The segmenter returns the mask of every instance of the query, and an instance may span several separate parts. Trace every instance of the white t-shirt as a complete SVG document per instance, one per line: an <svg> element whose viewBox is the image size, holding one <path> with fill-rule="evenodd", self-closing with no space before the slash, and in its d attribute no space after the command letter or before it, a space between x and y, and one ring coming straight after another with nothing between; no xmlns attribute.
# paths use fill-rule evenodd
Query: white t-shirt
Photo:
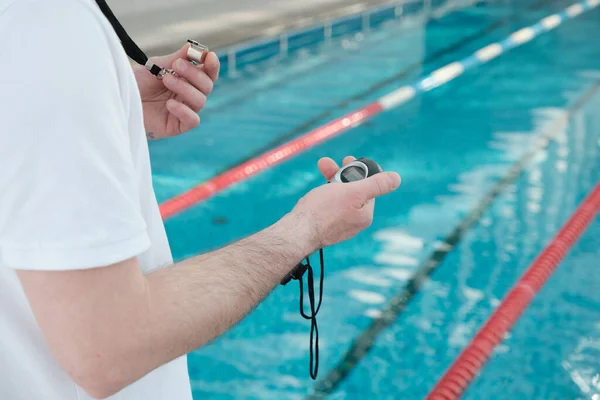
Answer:
<svg viewBox="0 0 600 400"><path fill-rule="evenodd" d="M15 269L54 270L81 269L109 265L137 255L144 273L172 264L172 257L152 185L150 163L139 92L128 60L114 31L92 0L0 0L0 400L80 400L89 398L69 377L53 358L43 338L15 273ZM148 374L110 399L126 400L192 400L186 357L182 357Z"/></svg>

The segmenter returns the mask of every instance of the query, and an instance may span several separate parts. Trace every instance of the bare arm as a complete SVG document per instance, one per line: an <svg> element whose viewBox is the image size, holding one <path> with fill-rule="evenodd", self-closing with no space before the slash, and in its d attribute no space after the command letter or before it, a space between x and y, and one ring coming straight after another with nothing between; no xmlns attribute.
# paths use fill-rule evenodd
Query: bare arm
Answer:
<svg viewBox="0 0 600 400"><path fill-rule="evenodd" d="M293 210L273 226L223 249L191 259L144 276L135 258L114 265L84 270L56 271L17 271L36 318L54 356L72 378L93 397L102 398L114 394L158 367L209 342L242 318L304 257L319 248L348 239L369 226L372 221L375 198L395 190L400 185L400 177L394 173L381 173L358 182L324 185L314 189L301 199ZM330 159L330 167L321 164L321 170L332 170L324 176L330 177L337 167Z"/></svg>
<svg viewBox="0 0 600 400"><path fill-rule="evenodd" d="M92 396L102 398L114 394L156 368L209 342L241 319L305 256L315 250L316 243L310 243L311 231L304 220L289 214L274 225L231 246L177 264L144 276L135 258L108 267L73 271L18 271L19 276L35 315L56 358L74 380Z"/></svg>

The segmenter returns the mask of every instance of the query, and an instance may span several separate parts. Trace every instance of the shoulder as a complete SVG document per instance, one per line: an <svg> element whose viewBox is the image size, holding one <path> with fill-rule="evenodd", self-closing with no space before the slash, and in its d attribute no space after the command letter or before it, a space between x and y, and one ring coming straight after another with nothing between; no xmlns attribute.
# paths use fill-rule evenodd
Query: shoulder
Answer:
<svg viewBox="0 0 600 400"><path fill-rule="evenodd" d="M9 103L18 108L36 109L41 113L46 110L56 113L58 108L69 109L72 115L82 108L94 108L104 115L122 113L116 108L123 106L123 86L125 82L122 78L126 56L116 35L93 0L13 0L0 14L0 60L0 84L4 89L0 95L0 101Z"/></svg>
<svg viewBox="0 0 600 400"><path fill-rule="evenodd" d="M66 39L75 39L90 35L98 37L104 36L103 27L107 22L96 4L94 0L0 0L0 11L1 29L6 31L17 30L22 33L34 35L44 34L37 39L41 41L46 41L60 35Z"/></svg>
<svg viewBox="0 0 600 400"><path fill-rule="evenodd" d="M8 0L3 8L0 8L0 34L3 39L0 43L1 58L10 62L3 62L1 68L12 68L13 73L30 72L35 68L44 80L52 79L52 74L74 77L83 74L89 77L93 74L101 76L108 74L114 67L114 54L115 42L120 45L115 34L93 0ZM37 76L29 76L30 79Z"/></svg>

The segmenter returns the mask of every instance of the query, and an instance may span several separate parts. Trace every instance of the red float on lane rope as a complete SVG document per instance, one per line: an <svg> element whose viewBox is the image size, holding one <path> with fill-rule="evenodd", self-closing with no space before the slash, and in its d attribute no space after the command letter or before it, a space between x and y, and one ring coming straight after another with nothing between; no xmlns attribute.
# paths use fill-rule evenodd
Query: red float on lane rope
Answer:
<svg viewBox="0 0 600 400"><path fill-rule="evenodd" d="M211 197L217 193L234 184L245 180L308 149L329 139L359 124L383 111L383 107L377 101L369 105L330 122L307 133L289 142L271 150L215 177L173 198L166 201L160 205L161 216L165 220Z"/></svg>
<svg viewBox="0 0 600 400"><path fill-rule="evenodd" d="M460 398L466 389L474 379L489 358L495 348L503 339L560 263L594 218L600 209L600 183L598 183L592 192L587 196L545 249L538 256L503 300L498 307L464 350L438 382L428 396L427 400L452 400Z"/></svg>

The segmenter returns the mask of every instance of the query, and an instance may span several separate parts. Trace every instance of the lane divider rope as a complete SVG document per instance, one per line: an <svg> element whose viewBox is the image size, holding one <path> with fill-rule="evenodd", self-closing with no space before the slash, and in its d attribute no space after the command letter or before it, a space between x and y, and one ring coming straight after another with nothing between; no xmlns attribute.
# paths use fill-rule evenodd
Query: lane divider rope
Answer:
<svg viewBox="0 0 600 400"><path fill-rule="evenodd" d="M530 149L508 168L506 175L499 179L460 222L452 228L423 262L415 269L410 277L382 309L379 316L373 318L370 325L359 334L355 338L336 363L323 378L316 383L312 391L305 399L310 400L323 399L332 394L362 361L375 345L377 340L391 325L395 325L428 280L443 264L450 253L461 243L464 236L471 228L480 222L497 198L501 196L521 177L524 170L535 160L541 152L554 142L576 114L589 103L590 99L597 94L600 89L600 79L593 83L579 98L567 107L567 114L554 119L535 138Z"/></svg>
<svg viewBox="0 0 600 400"><path fill-rule="evenodd" d="M232 185L243 181L298 154L361 124L372 117L382 112L402 105L414 98L417 94L429 91L447 83L461 75L466 71L484 64L512 49L530 41L542 33L555 29L566 21L594 8L600 4L600 0L584 0L569 6L561 12L548 16L532 26L520 29L502 41L491 44L477 51L468 57L440 68L412 85L404 86L363 107L308 132L297 138L266 152L195 187L162 203L160 207L161 216L165 220L211 197Z"/></svg>
<svg viewBox="0 0 600 400"><path fill-rule="evenodd" d="M427 400L452 400L459 399L470 384L475 378L488 360L494 350L510 330L530 303L559 265L566 255L596 216L600 209L600 182L582 202L545 249L541 252L522 276L508 293L497 308L463 351L427 396Z"/></svg>

